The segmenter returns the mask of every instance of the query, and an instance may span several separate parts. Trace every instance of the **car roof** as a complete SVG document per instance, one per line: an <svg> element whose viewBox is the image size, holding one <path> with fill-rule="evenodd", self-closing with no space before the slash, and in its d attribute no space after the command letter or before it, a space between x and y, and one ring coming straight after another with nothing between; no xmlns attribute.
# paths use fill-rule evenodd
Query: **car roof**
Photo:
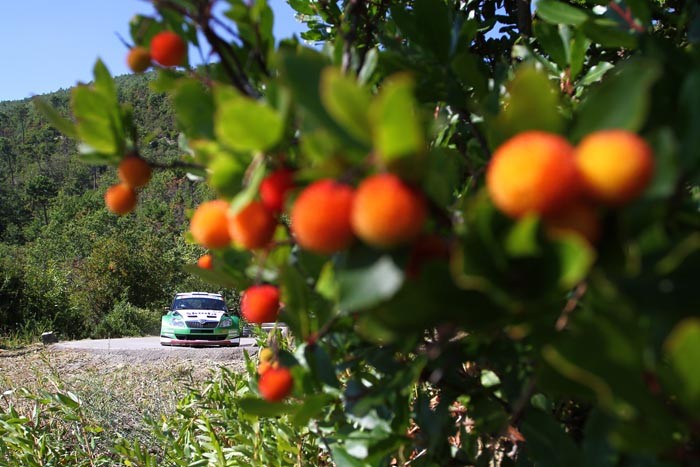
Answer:
<svg viewBox="0 0 700 467"><path fill-rule="evenodd" d="M174 299L183 298L207 298L223 300L222 295L218 293L198 292L187 292L185 293L177 293Z"/></svg>

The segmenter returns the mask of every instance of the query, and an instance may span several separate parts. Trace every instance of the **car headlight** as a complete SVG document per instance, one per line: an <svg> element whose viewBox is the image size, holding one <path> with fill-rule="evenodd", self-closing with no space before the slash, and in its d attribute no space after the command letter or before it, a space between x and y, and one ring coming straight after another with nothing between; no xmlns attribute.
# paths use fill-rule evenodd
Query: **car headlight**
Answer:
<svg viewBox="0 0 700 467"><path fill-rule="evenodd" d="M231 327L233 324L233 322L231 318L229 317L225 317L220 321L219 326L224 328L227 327Z"/></svg>
<svg viewBox="0 0 700 467"><path fill-rule="evenodd" d="M181 315L177 314L175 314L171 322L172 326L177 327L185 327L185 323Z"/></svg>

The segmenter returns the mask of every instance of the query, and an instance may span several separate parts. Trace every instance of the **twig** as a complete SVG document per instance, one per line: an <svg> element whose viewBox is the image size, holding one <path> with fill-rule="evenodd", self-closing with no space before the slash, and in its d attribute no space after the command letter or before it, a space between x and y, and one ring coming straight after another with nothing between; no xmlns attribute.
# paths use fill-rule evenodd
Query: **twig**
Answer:
<svg viewBox="0 0 700 467"><path fill-rule="evenodd" d="M458 115L466 122L469 127L471 132L476 139L479 144L486 159L491 159L491 152L489 148L488 143L484 135L478 127L473 121L471 116L471 112L466 109L462 108L456 108L455 110Z"/></svg>
<svg viewBox="0 0 700 467"><path fill-rule="evenodd" d="M565 328L568 323L569 318L571 314L576 308L578 304L581 299L585 294L587 289L587 282L580 282L575 288L572 296L567 302L562 310L561 314L557 320L555 327L556 331L561 331Z"/></svg>
<svg viewBox="0 0 700 467"><path fill-rule="evenodd" d="M613 0L607 6L617 13L631 28L638 32L644 32L645 28L635 21L631 14L631 10L628 8L624 10Z"/></svg>

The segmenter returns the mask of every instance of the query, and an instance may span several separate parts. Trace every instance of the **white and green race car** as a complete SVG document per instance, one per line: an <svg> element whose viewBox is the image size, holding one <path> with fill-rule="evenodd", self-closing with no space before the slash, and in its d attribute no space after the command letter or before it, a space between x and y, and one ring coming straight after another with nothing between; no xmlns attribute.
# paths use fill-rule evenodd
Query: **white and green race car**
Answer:
<svg viewBox="0 0 700 467"><path fill-rule="evenodd" d="M178 293L175 297L171 306L162 318L161 324L160 341L161 345L182 345L197 346L208 345L235 346L240 345L240 318L229 311L222 296L218 294L203 292L191 292L187 293Z"/></svg>

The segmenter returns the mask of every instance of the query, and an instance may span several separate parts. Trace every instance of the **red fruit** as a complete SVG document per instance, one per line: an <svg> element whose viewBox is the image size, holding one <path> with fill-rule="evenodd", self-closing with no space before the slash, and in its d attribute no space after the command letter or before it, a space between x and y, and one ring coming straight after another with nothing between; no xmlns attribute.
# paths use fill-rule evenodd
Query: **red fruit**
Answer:
<svg viewBox="0 0 700 467"><path fill-rule="evenodd" d="M278 287L271 285L256 285L250 287L244 291L241 303L241 312L243 316L248 322L258 324L276 321L280 306L280 293Z"/></svg>
<svg viewBox="0 0 700 467"><path fill-rule="evenodd" d="M286 196L290 189L294 188L293 172L288 169L278 169L268 176L264 178L260 186L260 195L263 205L269 210L274 213L280 213L283 209Z"/></svg>
<svg viewBox="0 0 700 467"><path fill-rule="evenodd" d="M205 269L209 269L209 270L213 268L213 257L209 254L205 254L199 258L197 263L199 268Z"/></svg>
<svg viewBox="0 0 700 467"><path fill-rule="evenodd" d="M392 174L378 174L364 179L357 188L353 205L351 221L353 229L356 235L369 245L381 248L388 248L409 242L418 236L421 232L427 216L426 201L422 194L407 185L398 177Z"/></svg>
<svg viewBox="0 0 700 467"><path fill-rule="evenodd" d="M297 241L304 249L323 254L330 254L347 248L353 240L353 233L351 225L351 213L354 196L354 190L349 186L329 179L325 179L316 182L304 189L294 203L291 213L291 229Z"/></svg>
<svg viewBox="0 0 700 467"><path fill-rule="evenodd" d="M151 41L150 48L151 56L153 60L162 65L168 67L182 65L186 55L187 49L187 44L180 36L170 31L165 31L155 35Z"/></svg>
<svg viewBox="0 0 700 467"><path fill-rule="evenodd" d="M258 384L260 393L263 399L270 402L279 402L286 398L291 392L294 383L292 374L286 367L279 367L277 368L269 368L261 375Z"/></svg>
<svg viewBox="0 0 700 467"><path fill-rule="evenodd" d="M270 242L273 236L277 223L274 216L261 202L253 201L228 218L228 227L230 235L234 242L246 249L256 249L266 247Z"/></svg>
<svg viewBox="0 0 700 467"><path fill-rule="evenodd" d="M107 208L112 212L120 216L128 213L133 210L137 202L137 196L133 188L125 184L118 184L110 187L105 193L104 197Z"/></svg>

